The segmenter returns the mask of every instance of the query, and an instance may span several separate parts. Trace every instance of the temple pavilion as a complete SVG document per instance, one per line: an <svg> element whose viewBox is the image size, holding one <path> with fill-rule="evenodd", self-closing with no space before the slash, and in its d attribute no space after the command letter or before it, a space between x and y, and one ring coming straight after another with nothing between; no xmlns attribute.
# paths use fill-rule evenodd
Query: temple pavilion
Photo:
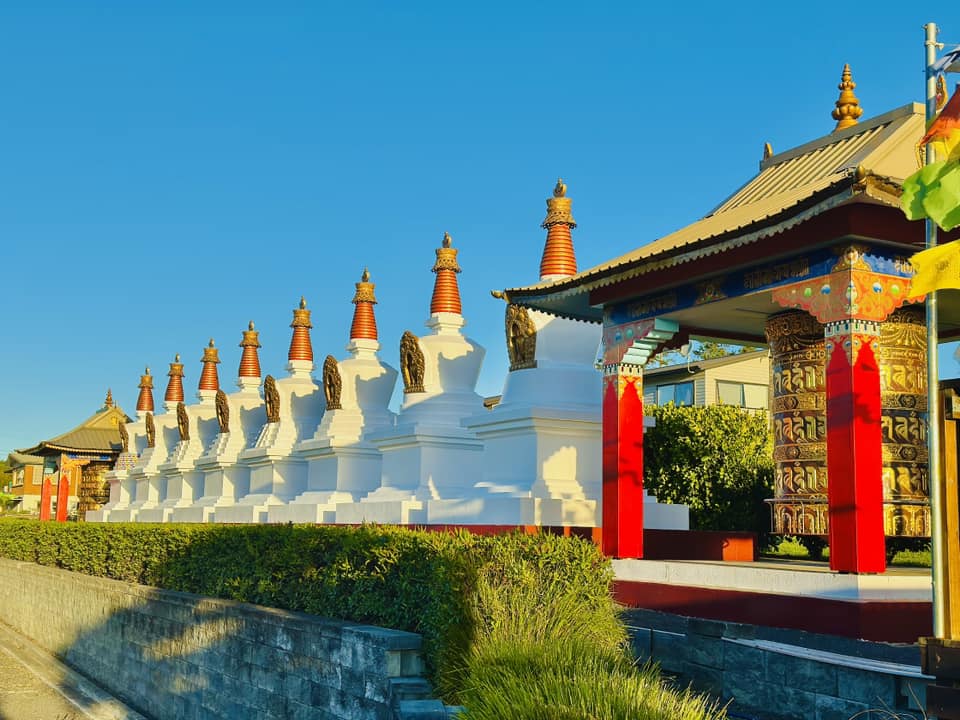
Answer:
<svg viewBox="0 0 960 720"><path fill-rule="evenodd" d="M844 67L833 117L837 122L831 133L779 154L765 145L758 174L699 221L579 273L567 248L572 217L547 218L551 231L543 261L553 257L552 270L537 284L504 290L508 302L565 317L602 323L603 423L603 541L606 552L617 557L643 557L643 367L653 355L695 339L768 346L771 357L771 412L774 432L775 496L770 501L773 532L829 536L831 568L848 572L882 572L885 568L885 536L929 536L926 424L926 339L924 306L906 301L913 271L907 259L924 245L924 224L907 221L898 206L902 180L918 169L917 142L924 133L924 107L911 103L864 121L849 67ZM941 339L960 335L960 308L956 294L945 294L941 301Z"/></svg>
<svg viewBox="0 0 960 720"><path fill-rule="evenodd" d="M59 496L60 483L66 483L66 495L70 509L76 508L78 516L82 518L87 510L97 509L109 499L109 487L104 477L107 472L113 469L121 452L125 450L125 424L132 420L113 402L112 393L108 390L102 407L73 429L49 439L41 441L31 448L19 450L14 454L20 458L28 458L34 464L43 464L42 478L51 480L54 487L54 496ZM40 473L34 472L35 484L39 487Z"/></svg>

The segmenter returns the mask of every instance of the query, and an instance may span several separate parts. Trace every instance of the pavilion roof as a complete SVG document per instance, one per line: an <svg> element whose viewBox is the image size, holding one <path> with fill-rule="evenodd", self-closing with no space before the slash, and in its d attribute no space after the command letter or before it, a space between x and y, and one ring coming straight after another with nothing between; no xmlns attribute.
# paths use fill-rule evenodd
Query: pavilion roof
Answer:
<svg viewBox="0 0 960 720"><path fill-rule="evenodd" d="M67 452L83 454L103 454L118 453L122 447L118 426L120 422L127 423L132 421L122 410L114 406L107 406L98 411L76 427L51 439L41 441L34 447L17 451L21 455L42 455L57 452Z"/></svg>
<svg viewBox="0 0 960 720"><path fill-rule="evenodd" d="M556 314L586 320L600 320L601 311L589 305L588 295L591 290L643 274L718 253L766 238L846 202L866 202L898 206L901 182L919 167L915 145L924 133L924 106L913 103L762 160L758 174L726 199L707 216L668 235L567 278L504 290L506 299Z"/></svg>

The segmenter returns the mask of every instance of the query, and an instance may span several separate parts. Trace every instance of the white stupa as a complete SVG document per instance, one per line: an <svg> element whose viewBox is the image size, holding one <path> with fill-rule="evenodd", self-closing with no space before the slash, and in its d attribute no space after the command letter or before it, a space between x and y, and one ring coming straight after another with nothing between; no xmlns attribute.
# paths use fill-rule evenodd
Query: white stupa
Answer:
<svg viewBox="0 0 960 720"><path fill-rule="evenodd" d="M153 422L152 414L154 409L153 388L153 380L148 366L140 380L136 412L136 419L121 426L121 441L124 446L113 469L106 473L104 477L109 484L110 492L109 501L100 509L87 511L85 519L91 522L103 522L108 520L112 511L128 508L135 498L135 483L130 477L130 471L137 465L148 446L147 427L147 414L151 415L150 422Z"/></svg>
<svg viewBox="0 0 960 720"><path fill-rule="evenodd" d="M340 523L368 521L388 523L419 523L427 521L426 503L433 499L460 498L470 494L481 477L479 464L483 447L476 436L462 426L461 421L482 409L482 399L475 390L485 350L462 334L464 321L456 275L460 269L450 236L445 234L441 248L436 249L435 278L430 317L425 324L431 333L419 338L406 331L401 341L401 368L404 384L404 396L395 428L370 435L370 439L383 454L382 485L356 503L337 507L336 520Z"/></svg>
<svg viewBox="0 0 960 720"><path fill-rule="evenodd" d="M242 352L237 382L240 391L229 394L218 388L214 400L218 433L195 463L196 471L201 476L194 501L190 506L175 508L170 519L175 522L207 522L212 520L216 511L232 505L249 492L249 467L238 462L240 453L254 442L266 419L263 399L260 394L261 374L258 353L260 345L257 331L251 320L240 344Z"/></svg>
<svg viewBox="0 0 960 720"><path fill-rule="evenodd" d="M382 454L367 438L368 434L393 428L395 416L388 408L398 374L396 370L378 359L379 342L374 309L376 299L368 271L364 270L352 301L355 306L347 350L351 356L338 362L333 356L327 356L324 363L322 381L326 404L326 411L313 437L303 441L295 448L308 462L307 490L285 506L272 506L269 512L269 522L334 522L337 506L350 505L381 486Z"/></svg>
<svg viewBox="0 0 960 720"><path fill-rule="evenodd" d="M203 474L196 469L195 462L217 434L215 399L219 386L217 367L220 361L213 339L210 340L202 356L202 368L197 394L198 404L188 405L181 401L176 406L177 423L180 440L174 447L166 462L161 464L158 469L163 478L162 483L165 489L156 506L141 508L137 518L144 522L164 522L170 520L174 509L190 507L202 490Z"/></svg>
<svg viewBox="0 0 960 720"><path fill-rule="evenodd" d="M309 332L312 326L305 299L301 298L299 309L294 309L293 331L288 358L288 376L278 380L267 374L263 388L266 419L253 446L240 453L240 462L249 468L250 478L249 492L234 504L217 510L214 515L215 522L266 522L269 506L285 504L306 490L307 461L294 450L295 445L304 438L313 436L324 412L323 394L313 379L313 353Z"/></svg>

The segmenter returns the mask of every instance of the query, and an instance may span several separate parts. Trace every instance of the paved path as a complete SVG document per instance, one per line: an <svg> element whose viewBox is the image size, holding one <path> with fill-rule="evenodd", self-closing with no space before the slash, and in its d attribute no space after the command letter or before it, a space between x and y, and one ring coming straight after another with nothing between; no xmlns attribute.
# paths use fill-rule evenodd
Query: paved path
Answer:
<svg viewBox="0 0 960 720"><path fill-rule="evenodd" d="M26 638L0 623L0 720L148 720L145 717L129 709L102 689L66 666Z"/></svg>

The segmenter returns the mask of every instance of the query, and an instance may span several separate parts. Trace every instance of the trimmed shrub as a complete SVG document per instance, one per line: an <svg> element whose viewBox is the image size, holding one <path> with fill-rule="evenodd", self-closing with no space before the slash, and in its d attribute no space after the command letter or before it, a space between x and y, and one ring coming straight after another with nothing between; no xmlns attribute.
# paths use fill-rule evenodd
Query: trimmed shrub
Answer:
<svg viewBox="0 0 960 720"><path fill-rule="evenodd" d="M540 583L550 579L550 588L537 590L538 597L548 592L581 599L607 598L612 577L609 564L590 543L555 536L511 534L487 538L466 533L436 533L386 526L211 525L55 523L7 519L0 521L0 556L43 564L102 577L417 632L423 636L425 662L445 697L452 698L457 688L437 675L437 668L460 668L474 635L472 600L479 570L512 578L528 573ZM535 605L524 612L536 613Z"/></svg>
<svg viewBox="0 0 960 720"><path fill-rule="evenodd" d="M647 412L656 419L656 426L644 431L644 484L662 502L687 504L690 508L691 528L701 530L735 530L754 531L764 538L770 529L770 512L764 500L773 496L774 468L768 418L766 414L723 405L701 406L676 406L670 404L651 407Z"/></svg>

